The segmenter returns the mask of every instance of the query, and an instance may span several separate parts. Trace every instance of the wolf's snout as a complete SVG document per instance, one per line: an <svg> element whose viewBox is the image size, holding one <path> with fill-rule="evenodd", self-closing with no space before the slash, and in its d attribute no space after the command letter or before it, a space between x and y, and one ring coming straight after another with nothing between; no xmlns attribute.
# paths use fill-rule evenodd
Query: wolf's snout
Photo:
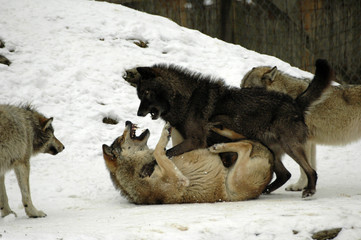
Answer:
<svg viewBox="0 0 361 240"><path fill-rule="evenodd" d="M147 115L147 113L145 111L139 110L138 109L137 116L139 116L143 117Z"/></svg>
<svg viewBox="0 0 361 240"><path fill-rule="evenodd" d="M54 141L53 145L49 148L51 149L49 149L51 154L54 155L55 155L61 152L65 149L65 147L59 140L55 138Z"/></svg>
<svg viewBox="0 0 361 240"><path fill-rule="evenodd" d="M59 152L63 151L65 148L65 147L66 146L62 145Z"/></svg>

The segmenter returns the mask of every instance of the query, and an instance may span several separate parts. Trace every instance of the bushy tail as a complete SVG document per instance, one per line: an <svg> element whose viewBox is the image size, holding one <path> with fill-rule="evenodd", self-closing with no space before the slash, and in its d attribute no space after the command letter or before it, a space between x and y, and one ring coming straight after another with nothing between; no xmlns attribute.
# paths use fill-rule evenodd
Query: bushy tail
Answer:
<svg viewBox="0 0 361 240"><path fill-rule="evenodd" d="M309 85L307 89L296 98L296 101L303 111L306 111L315 101L319 100L322 94L327 88L330 84L333 76L332 70L330 66L327 61L328 60L321 59L317 59L316 62L316 68L315 75L312 81Z"/></svg>

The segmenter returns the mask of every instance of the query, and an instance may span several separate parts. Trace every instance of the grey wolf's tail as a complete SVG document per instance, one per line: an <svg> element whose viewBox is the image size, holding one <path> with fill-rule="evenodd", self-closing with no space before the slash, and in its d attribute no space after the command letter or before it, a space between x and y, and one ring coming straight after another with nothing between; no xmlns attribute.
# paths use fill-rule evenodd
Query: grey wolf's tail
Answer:
<svg viewBox="0 0 361 240"><path fill-rule="evenodd" d="M333 73L331 68L327 61L328 60L321 59L317 59L316 62L316 68L315 75L312 81L309 85L307 89L296 98L296 101L303 111L304 111L308 110L315 101L319 100L322 94L327 88L330 84L332 79Z"/></svg>

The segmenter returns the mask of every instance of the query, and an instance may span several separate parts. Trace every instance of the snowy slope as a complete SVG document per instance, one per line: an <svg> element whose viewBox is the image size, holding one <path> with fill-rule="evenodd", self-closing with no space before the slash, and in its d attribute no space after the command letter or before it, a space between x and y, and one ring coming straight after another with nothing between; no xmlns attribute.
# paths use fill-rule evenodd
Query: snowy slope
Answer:
<svg viewBox="0 0 361 240"><path fill-rule="evenodd" d="M130 120L151 131L150 146L154 148L164 123L162 120L152 121L149 116L142 118L135 116L139 102L134 88L124 81L123 76L126 69L158 63L174 63L202 73L224 78L229 85L238 86L244 74L255 65L277 65L279 69L296 76L313 77L310 73L304 72L274 57L264 55L211 38L196 31L183 28L168 19L135 11L119 5L83 0L0 0L0 38L7 44L0 52L14 63L10 66L0 65L0 103L13 103L30 102L48 117L53 116L56 136L64 143L66 150L57 156L39 155L31 160L31 189L34 205L49 215L44 219L27 219L21 203L21 195L14 175L11 171L5 177L10 206L18 215L0 219L0 239L204 239L311 239L312 233L331 228L342 227L338 239L361 239L361 181L360 166L361 142L342 147L318 147L318 168L319 178L316 195L310 200L301 200L301 193L290 193L280 189L272 194L253 201L229 203L142 206L130 204L114 190L104 164L101 152L101 144L109 144L123 132L125 120ZM293 174L292 183L298 179L298 168L292 160L285 158L284 162ZM101 123L104 116L112 116L119 120L119 125L108 125ZM135 39L149 42L149 48L141 48L134 44Z"/></svg>

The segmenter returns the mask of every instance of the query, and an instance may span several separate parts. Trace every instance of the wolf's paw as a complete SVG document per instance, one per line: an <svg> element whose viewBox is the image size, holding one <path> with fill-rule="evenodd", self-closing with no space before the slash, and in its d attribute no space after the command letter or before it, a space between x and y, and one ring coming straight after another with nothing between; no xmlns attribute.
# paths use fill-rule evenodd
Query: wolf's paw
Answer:
<svg viewBox="0 0 361 240"><path fill-rule="evenodd" d="M316 191L315 189L305 189L302 193L302 198L306 198L310 197L314 195Z"/></svg>
<svg viewBox="0 0 361 240"><path fill-rule="evenodd" d="M285 189L287 191L302 191L304 188L305 190L305 188L307 184L307 181L306 183L300 182L296 182L298 183L288 185Z"/></svg>
<svg viewBox="0 0 361 240"><path fill-rule="evenodd" d="M224 146L224 144L220 143L221 144L216 144L211 146L211 147L208 148L210 152L214 153L218 153L223 152L222 150Z"/></svg>
<svg viewBox="0 0 361 240"><path fill-rule="evenodd" d="M166 135L167 133L167 137L170 138L171 134L172 127L169 122L166 122L165 127L164 125L163 133L164 131Z"/></svg>
<svg viewBox="0 0 361 240"><path fill-rule="evenodd" d="M36 208L30 209L25 208L26 213L28 217L33 218L39 218L48 216L43 212L43 211L35 209Z"/></svg>
<svg viewBox="0 0 361 240"><path fill-rule="evenodd" d="M268 187L268 186L263 190L262 194L267 195L271 194L271 191Z"/></svg>
<svg viewBox="0 0 361 240"><path fill-rule="evenodd" d="M3 218L11 214L13 214L16 218L17 216L17 214L9 208L5 208L1 210L1 217L3 217Z"/></svg>

